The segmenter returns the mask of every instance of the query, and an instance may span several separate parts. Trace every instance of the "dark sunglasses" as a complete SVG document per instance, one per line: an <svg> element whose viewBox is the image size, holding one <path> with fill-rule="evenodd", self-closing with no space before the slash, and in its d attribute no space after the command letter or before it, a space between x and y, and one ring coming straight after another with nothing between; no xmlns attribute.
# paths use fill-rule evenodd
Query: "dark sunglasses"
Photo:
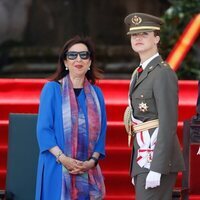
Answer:
<svg viewBox="0 0 200 200"><path fill-rule="evenodd" d="M81 59L85 60L90 58L90 52L88 51L74 52L76 51L68 51L70 52L66 52L66 54L65 54L67 59L71 60L75 60L77 57L79 55Z"/></svg>

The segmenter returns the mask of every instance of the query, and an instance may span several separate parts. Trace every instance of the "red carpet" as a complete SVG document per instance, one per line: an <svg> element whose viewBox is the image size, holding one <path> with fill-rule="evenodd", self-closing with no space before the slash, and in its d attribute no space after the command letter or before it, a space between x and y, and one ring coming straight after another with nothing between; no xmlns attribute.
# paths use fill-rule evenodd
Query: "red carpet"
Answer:
<svg viewBox="0 0 200 200"><path fill-rule="evenodd" d="M129 161L131 150L127 145L127 137L123 123L123 113L127 104L127 98L129 83L127 80L102 80L99 84L103 91L105 97L108 119L108 126L106 148L107 156L105 160L101 162L101 164L105 178L107 194L106 199L134 199L134 190L131 184L129 174ZM6 169L8 134L8 119L9 113L37 113L40 93L43 85L45 81L40 79L0 79L0 154L0 190L5 189ZM197 90L197 81L179 81L179 111L178 134L182 146L182 139L183 121L192 117L196 112ZM179 174L176 185L177 187L181 187L182 174ZM191 195L189 199L200 199L200 196Z"/></svg>

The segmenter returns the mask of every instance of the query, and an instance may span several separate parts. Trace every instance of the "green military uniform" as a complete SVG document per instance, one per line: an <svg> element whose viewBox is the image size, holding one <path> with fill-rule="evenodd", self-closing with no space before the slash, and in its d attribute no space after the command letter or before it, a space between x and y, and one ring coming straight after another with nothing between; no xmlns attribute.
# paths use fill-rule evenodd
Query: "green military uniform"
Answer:
<svg viewBox="0 0 200 200"><path fill-rule="evenodd" d="M137 162L138 152L140 147L135 136L134 141L131 163L131 176L134 177L135 182L136 196L138 200L152 199L155 200L161 198L158 196L163 196L162 200L165 200L165 195L172 190L178 172L184 170L184 164L180 146L177 135L178 105L178 81L175 73L166 62L162 60L161 56L157 56L150 61L141 75L137 79L137 72L133 74L129 92L130 103L133 111L133 117L143 122L146 122L151 120L158 119L159 123L157 138L153 154L153 157L150 163L150 168L140 167ZM125 23L129 26L129 30L128 34L155 30L159 30L162 22L159 18L141 13L135 13L125 17ZM145 182L147 174L151 170L161 174L161 185L155 188L145 190ZM155 128L149 130L149 134L151 137L155 129ZM140 178L140 183L136 181L138 177Z"/></svg>
<svg viewBox="0 0 200 200"><path fill-rule="evenodd" d="M130 94L131 104L133 109L133 113L134 117L144 122L149 121L155 119L159 119L159 131L158 133L157 144L154 151L154 155L153 159L151 163L151 170L158 172L162 174L166 174L170 172L175 172L183 170L183 162L182 155L176 132L177 124L178 91L177 84L177 78L175 74L169 66L164 62L162 60L160 56L158 56L151 61L143 72L140 76L138 80L133 81L130 87ZM147 172L148 170L140 167L136 164L131 167L131 171L132 177L140 173ZM139 109L141 103L144 103L148 107L146 111L142 111L140 107ZM137 153L138 145L136 140L134 140L135 153ZM133 153L133 161L136 162L136 157ZM137 73L132 79L137 79ZM154 131L151 129L150 133Z"/></svg>

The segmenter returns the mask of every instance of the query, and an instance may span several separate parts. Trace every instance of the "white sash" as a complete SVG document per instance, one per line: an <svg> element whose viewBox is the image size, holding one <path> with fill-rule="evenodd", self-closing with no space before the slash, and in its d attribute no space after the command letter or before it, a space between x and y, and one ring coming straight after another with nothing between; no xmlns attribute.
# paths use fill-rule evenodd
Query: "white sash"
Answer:
<svg viewBox="0 0 200 200"><path fill-rule="evenodd" d="M151 137L148 130L142 131L137 132L136 135L136 139L138 144L140 148L138 149L137 156L137 162L140 167L143 167L148 169L150 168L150 164L152 160L153 156L153 152L156 144L158 131L159 128L157 127L154 131ZM135 119L132 115L132 120L135 125L139 124L143 123L143 122L137 119Z"/></svg>

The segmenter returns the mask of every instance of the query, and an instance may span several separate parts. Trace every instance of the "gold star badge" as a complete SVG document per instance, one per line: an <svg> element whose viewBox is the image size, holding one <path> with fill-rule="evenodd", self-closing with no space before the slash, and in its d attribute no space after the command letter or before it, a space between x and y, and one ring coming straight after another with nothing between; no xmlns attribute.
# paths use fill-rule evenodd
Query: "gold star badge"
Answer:
<svg viewBox="0 0 200 200"><path fill-rule="evenodd" d="M141 112L145 112L148 111L148 107L149 108L146 103L141 102L139 105L139 107L138 107Z"/></svg>

